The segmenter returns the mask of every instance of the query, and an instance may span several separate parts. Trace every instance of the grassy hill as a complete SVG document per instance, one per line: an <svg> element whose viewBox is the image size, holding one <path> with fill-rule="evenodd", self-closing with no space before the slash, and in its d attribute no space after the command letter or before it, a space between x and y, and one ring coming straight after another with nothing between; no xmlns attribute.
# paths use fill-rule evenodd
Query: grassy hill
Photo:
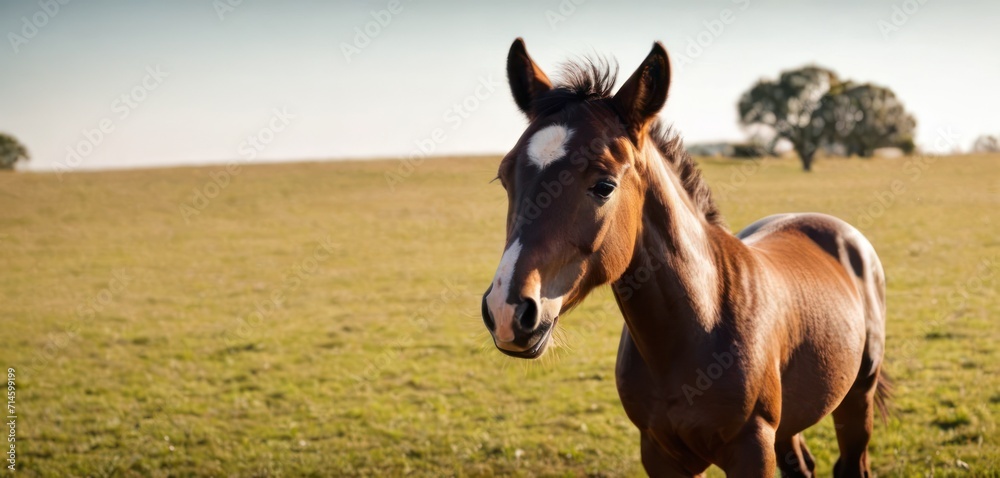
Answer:
<svg viewBox="0 0 1000 478"><path fill-rule="evenodd" d="M225 166L68 174L0 174L0 321L0 367L16 369L18 468L30 476L305 475L641 475L637 434L618 403L612 372L622 321L608 290L600 290L559 323L560 346L535 363L505 358L493 348L480 317L480 298L500 259L506 198L493 179L498 158L429 159L411 169L396 161L254 165L227 172ZM1000 471L1000 300L1000 156L825 161L805 175L794 161L740 162L710 159L701 162L732 230L777 211L822 211L855 223L871 240L883 259L889 279L888 369L896 381L896 414L887 426L877 425L871 452L879 476L967 475L996 476ZM826 476L837 451L829 418L805 435Z"/></svg>

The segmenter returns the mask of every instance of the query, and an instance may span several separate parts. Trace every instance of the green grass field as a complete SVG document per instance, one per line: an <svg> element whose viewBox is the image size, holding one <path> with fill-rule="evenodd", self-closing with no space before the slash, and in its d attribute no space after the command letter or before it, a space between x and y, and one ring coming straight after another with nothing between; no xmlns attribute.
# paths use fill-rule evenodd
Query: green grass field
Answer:
<svg viewBox="0 0 1000 478"><path fill-rule="evenodd" d="M505 195L493 179L498 158L426 160L390 190L385 176L401 167L398 161L246 165L221 188L208 185L225 167L54 174L0 174L1 367L16 369L17 469L29 476L233 476L448 475L642 476L637 434L620 407L614 383L614 362L622 320L607 289L601 289L559 323L559 346L537 362L506 358L494 349L480 318L480 296L495 271L502 247ZM813 174L803 174L794 161L742 162L710 159L701 162L733 231L764 215L790 211L821 211L857 224L879 251L889 278L887 368L896 381L895 415L887 426L877 425L871 451L878 476L1000 476L1000 377L998 276L1000 256L1000 157L965 157L819 161ZM822 475L829 476L836 447L829 417L806 434ZM192 206L196 188L212 198Z"/></svg>

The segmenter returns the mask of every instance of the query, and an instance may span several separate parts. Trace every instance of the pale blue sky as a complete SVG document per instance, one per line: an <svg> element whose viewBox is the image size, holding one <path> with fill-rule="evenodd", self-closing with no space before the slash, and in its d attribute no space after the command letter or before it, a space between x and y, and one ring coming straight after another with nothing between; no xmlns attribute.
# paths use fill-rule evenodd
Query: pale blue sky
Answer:
<svg viewBox="0 0 1000 478"><path fill-rule="evenodd" d="M677 64L692 38L711 38L710 44L675 74L670 98L663 114L691 142L742 138L734 107L739 95L760 77L775 77L780 70L816 62L855 80L880 83L892 87L919 120L918 143L932 148L939 129L952 129L965 149L979 133L1000 133L1000 28L1000 3L968 0L801 2L711 0L695 2L618 2L555 0L486 3L403 0L384 28L347 61L342 51L372 19L371 11L387 9L389 1L320 2L244 0L220 19L214 5L238 0L153 2L71 1L49 16L36 0L5 0L0 3L2 86L0 90L0 130L18 136L32 152L31 170L52 170L59 162L79 169L209 163L248 158L248 148L254 149L253 161L404 156L440 127L445 136L433 154L501 153L513 144L526 124L509 97L504 76L505 53L514 37L524 36L530 53L551 74L565 58L595 52L618 58L624 80L657 39L665 43ZM886 37L878 22L891 22L895 4L915 12ZM270 124L280 129L259 151L243 141ZM732 10L732 20L715 36L704 24L720 18L724 9ZM452 106L465 100L475 108L460 123ZM131 108L117 98L133 91L145 99ZM84 151L93 150L71 166L67 148ZM43 23L29 39L23 18ZM147 68L158 68L166 77L147 79ZM561 4L568 16L552 24ZM112 131L95 141L102 124ZM498 85L491 94L484 82ZM292 116L276 118L275 109Z"/></svg>

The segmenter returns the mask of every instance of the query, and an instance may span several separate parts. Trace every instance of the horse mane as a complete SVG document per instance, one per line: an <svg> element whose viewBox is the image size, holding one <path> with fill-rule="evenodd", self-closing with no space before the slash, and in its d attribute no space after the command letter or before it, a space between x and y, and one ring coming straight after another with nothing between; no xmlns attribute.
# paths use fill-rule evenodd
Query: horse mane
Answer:
<svg viewBox="0 0 1000 478"><path fill-rule="evenodd" d="M569 104L578 103L594 100L602 100L611 98L613 89L617 79L618 71L618 66L616 62L610 61L603 57L584 57L575 62L571 61L563 64L557 76L558 80L549 91L542 94L533 101L532 108L540 116L546 116L557 112Z"/></svg>
<svg viewBox="0 0 1000 478"><path fill-rule="evenodd" d="M714 198L710 188L705 180L699 167L692 157L685 149L681 137L673 132L669 126L664 126L660 119L655 119L649 129L649 135L659 150L664 161L677 175L683 187L695 205L709 223L725 228L725 224Z"/></svg>
<svg viewBox="0 0 1000 478"><path fill-rule="evenodd" d="M586 57L574 62L568 62L563 65L557 82L551 90L536 98L532 106L534 110L543 116L555 113L570 104L609 100L613 97L612 91L617 79L619 65L602 57L591 58ZM678 177L685 190L696 207L710 224L726 227L713 197L711 190L705 181L697 164L691 156L684 148L682 138L657 118L650 126L648 134L660 152L665 163Z"/></svg>

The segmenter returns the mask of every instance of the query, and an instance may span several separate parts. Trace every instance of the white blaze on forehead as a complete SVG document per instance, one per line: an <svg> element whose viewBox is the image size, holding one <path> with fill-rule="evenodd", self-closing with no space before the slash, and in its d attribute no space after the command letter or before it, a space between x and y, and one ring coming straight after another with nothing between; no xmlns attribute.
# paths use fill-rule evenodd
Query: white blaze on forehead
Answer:
<svg viewBox="0 0 1000 478"><path fill-rule="evenodd" d="M492 288L487 297L487 305L493 317L496 326L495 335L500 341L507 342L514 340L513 330L511 324L513 318L514 306L507 302L515 267L522 247L519 238L505 250L492 283Z"/></svg>
<svg viewBox="0 0 1000 478"><path fill-rule="evenodd" d="M542 169L554 161L561 158L566 155L566 145L573 131L561 125L552 125L538 131L530 138L528 146L528 158L541 169Z"/></svg>

